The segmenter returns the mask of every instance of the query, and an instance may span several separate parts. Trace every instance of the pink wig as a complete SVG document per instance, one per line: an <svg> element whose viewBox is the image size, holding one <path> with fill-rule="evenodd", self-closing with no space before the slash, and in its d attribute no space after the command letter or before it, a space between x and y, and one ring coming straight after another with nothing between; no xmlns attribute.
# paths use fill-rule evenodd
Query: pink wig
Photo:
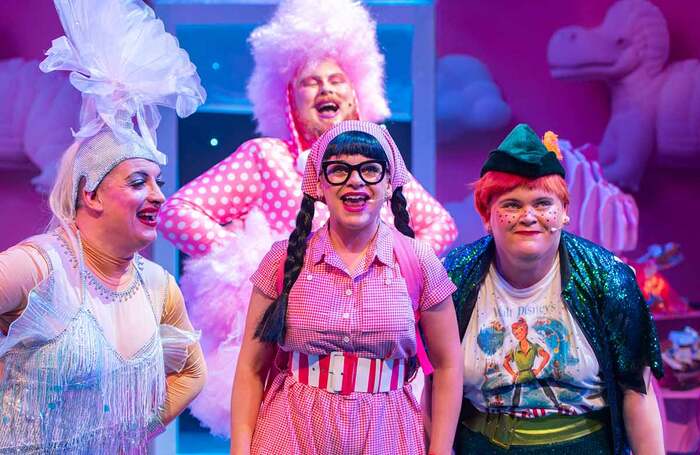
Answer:
<svg viewBox="0 0 700 455"><path fill-rule="evenodd" d="M389 116L390 112L384 93L384 57L379 51L376 36L376 25L365 8L359 2L348 0L282 0L271 22L254 30L249 38L255 62L255 67L247 88L254 115L258 123L258 132L265 136L290 139L290 132L287 125L287 88L299 69L309 63L317 63L327 58L335 60L349 78L357 96L360 119L379 123Z"/></svg>

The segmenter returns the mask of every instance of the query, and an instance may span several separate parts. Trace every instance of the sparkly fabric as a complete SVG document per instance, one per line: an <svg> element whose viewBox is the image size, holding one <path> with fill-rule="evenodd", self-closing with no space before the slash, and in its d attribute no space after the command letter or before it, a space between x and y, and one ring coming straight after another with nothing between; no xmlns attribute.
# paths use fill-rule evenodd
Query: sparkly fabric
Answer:
<svg viewBox="0 0 700 455"><path fill-rule="evenodd" d="M105 128L81 144L74 163L73 180L73 200L77 200L78 188L81 178L85 178L85 191L94 191L105 176L115 167L126 159L139 158L145 159L161 165L165 164L164 155L162 159L151 150L137 142L127 143L120 143L110 129Z"/></svg>
<svg viewBox="0 0 700 455"><path fill-rule="evenodd" d="M581 328L594 351L601 369L600 373L605 385L605 400L611 411L611 430L615 453L624 453L627 444L622 414L622 388L628 388L646 393L642 374L645 366L650 366L655 377L660 377L663 373L657 335L652 316L637 285L632 269L623 263L610 252L586 240L563 231L559 254L561 265L562 289L562 300ZM466 331L480 287L495 256L495 246L491 236L486 236L471 244L461 246L449 253L445 261L448 272L458 288L453 297L456 307L461 338Z"/></svg>
<svg viewBox="0 0 700 455"><path fill-rule="evenodd" d="M182 367L187 344L191 344L192 338L158 324L167 295L168 281L164 271L150 262L136 269L141 287L134 298L147 300L153 320L153 333L139 349L128 357L118 351L108 340L107 333L92 313L93 306L103 304L96 292L89 288L81 272L85 265L60 235L56 232L27 240L44 256L49 268L49 276L30 292L26 309L11 325L7 335L0 338L0 453L33 454L69 453L74 454L123 453L133 454L146 453L149 433L148 425L158 414L164 403L166 387L165 373Z"/></svg>

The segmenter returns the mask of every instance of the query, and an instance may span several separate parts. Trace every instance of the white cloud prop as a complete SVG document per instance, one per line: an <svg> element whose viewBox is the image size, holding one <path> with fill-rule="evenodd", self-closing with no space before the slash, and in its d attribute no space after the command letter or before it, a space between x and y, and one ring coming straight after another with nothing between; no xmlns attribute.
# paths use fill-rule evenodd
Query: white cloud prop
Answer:
<svg viewBox="0 0 700 455"><path fill-rule="evenodd" d="M443 143L452 142L465 135L482 132L495 131L502 129L509 123L511 116L511 110L502 98L500 90L493 80L486 66L480 61L472 56L461 54L450 54L439 59L437 67L437 110L436 114L438 142Z"/></svg>
<svg viewBox="0 0 700 455"><path fill-rule="evenodd" d="M37 61L16 58L0 61L0 97L3 101L0 105L0 168L20 168L30 162L40 169L41 173L32 179L32 183L39 192L48 193L53 184L59 161L63 153L74 140L70 128L77 129L81 102L80 94L69 83L67 74L43 74L39 69Z"/></svg>

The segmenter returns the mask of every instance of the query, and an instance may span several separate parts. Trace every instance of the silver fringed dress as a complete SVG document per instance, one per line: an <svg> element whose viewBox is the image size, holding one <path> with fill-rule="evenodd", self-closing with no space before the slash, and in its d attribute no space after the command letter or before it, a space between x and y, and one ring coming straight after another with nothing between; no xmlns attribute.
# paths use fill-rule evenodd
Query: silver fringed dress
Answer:
<svg viewBox="0 0 700 455"><path fill-rule="evenodd" d="M49 275L29 293L25 310L10 326L7 336L0 335L0 454L146 454L150 423L157 417L165 400L166 386L166 372L181 370L187 357L187 346L195 342L198 335L159 322L167 293L168 274L161 267L139 256L134 259L135 284L116 297L123 302L138 298L151 307L157 330L137 352L126 359L113 347L91 309L104 303L107 291L84 266L79 240L68 241L58 231L30 238L27 242L41 253L49 266Z"/></svg>

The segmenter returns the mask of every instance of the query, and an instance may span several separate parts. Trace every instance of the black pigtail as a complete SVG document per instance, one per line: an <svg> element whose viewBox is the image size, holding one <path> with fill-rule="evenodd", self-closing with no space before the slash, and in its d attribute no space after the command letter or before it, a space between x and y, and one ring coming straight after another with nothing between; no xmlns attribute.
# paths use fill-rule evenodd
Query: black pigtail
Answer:
<svg viewBox="0 0 700 455"><path fill-rule="evenodd" d="M286 319L287 305L289 294L301 271L303 265L307 244L307 239L311 231L315 208L315 200L304 193L299 213L296 218L296 225L290 236L287 251L287 255L284 265L284 277L282 293L278 297L268 308L265 312L256 328L254 337L263 342L276 343L282 343L286 333Z"/></svg>
<svg viewBox="0 0 700 455"><path fill-rule="evenodd" d="M394 191L391 198L391 209L394 216L394 225L398 231L411 238L415 238L415 234L413 230L410 226L410 217L407 208L407 202L402 192L402 187L397 187Z"/></svg>

